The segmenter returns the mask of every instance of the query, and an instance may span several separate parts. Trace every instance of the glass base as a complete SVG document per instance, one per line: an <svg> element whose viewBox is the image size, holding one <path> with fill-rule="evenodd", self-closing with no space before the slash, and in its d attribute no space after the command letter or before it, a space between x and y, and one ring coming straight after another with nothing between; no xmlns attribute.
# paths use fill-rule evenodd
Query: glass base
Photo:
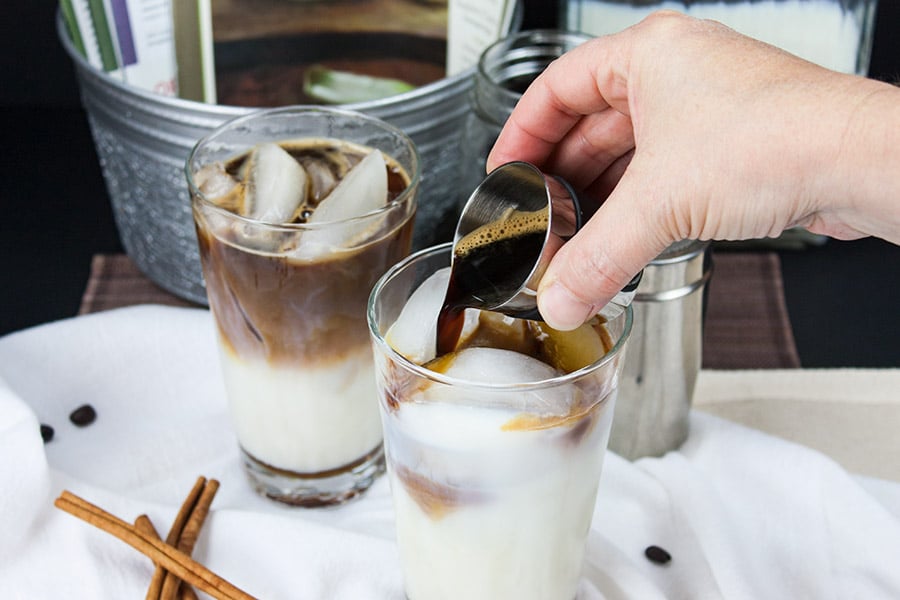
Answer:
<svg viewBox="0 0 900 600"><path fill-rule="evenodd" d="M241 448L244 470L251 484L257 492L271 499L294 506L305 507L323 507L340 505L358 497L370 487L385 470L384 449L380 444L376 449L353 463L331 470L313 473L299 473L271 466L258 460Z"/></svg>

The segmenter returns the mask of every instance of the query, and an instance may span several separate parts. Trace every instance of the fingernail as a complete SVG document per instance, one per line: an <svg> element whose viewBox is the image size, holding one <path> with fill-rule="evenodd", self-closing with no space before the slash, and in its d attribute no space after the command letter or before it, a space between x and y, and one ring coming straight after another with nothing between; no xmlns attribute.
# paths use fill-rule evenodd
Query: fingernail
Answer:
<svg viewBox="0 0 900 600"><path fill-rule="evenodd" d="M544 319L552 328L560 330L572 330L583 324L592 314L592 306L584 303L576 298L565 286L558 282L554 282L540 294L538 300L540 313Z"/></svg>

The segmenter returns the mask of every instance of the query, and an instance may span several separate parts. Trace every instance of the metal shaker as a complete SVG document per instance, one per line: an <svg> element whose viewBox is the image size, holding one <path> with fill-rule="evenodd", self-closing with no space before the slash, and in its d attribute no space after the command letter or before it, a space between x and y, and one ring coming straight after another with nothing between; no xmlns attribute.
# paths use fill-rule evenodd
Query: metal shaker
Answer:
<svg viewBox="0 0 900 600"><path fill-rule="evenodd" d="M711 265L707 258L708 243L688 240L674 244L645 267L642 281L633 300L634 325L620 382L609 446L611 450L630 460L646 456L660 456L679 447L689 435L689 416L696 379L701 366L704 288L711 274Z"/></svg>

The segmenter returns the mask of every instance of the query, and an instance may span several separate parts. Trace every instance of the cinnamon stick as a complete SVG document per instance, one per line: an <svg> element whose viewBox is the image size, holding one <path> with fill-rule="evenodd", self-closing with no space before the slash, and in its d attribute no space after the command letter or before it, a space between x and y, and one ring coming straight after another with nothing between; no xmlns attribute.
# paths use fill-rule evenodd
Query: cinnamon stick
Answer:
<svg viewBox="0 0 900 600"><path fill-rule="evenodd" d="M153 536L142 532L132 525L107 512L99 507L67 491L63 491L54 504L59 508L113 535L130 545L182 579L202 591L219 600L255 600L253 597L203 566L184 553Z"/></svg>
<svg viewBox="0 0 900 600"><path fill-rule="evenodd" d="M184 581L180 581L180 584L178 588L178 600L199 600L197 595L193 588Z"/></svg>
<svg viewBox="0 0 900 600"><path fill-rule="evenodd" d="M134 525L137 530L159 539L159 535L151 521L146 514L140 514L135 520Z"/></svg>
<svg viewBox="0 0 900 600"><path fill-rule="evenodd" d="M171 526L166 538L166 543L176 548L183 530L206 484L206 477L200 476L183 502ZM160 600L167 572L163 567L157 564L144 600Z"/></svg>
<svg viewBox="0 0 900 600"><path fill-rule="evenodd" d="M203 489L186 522L177 541L176 548L189 556L191 555L208 512L219 486L219 481L212 479L205 482ZM180 586L181 587L181 580L171 572L166 572L159 596L159 600L175 600Z"/></svg>
<svg viewBox="0 0 900 600"><path fill-rule="evenodd" d="M200 476L182 504L167 535L166 542L171 545L176 545L188 520L194 508L206 485L206 477Z"/></svg>
<svg viewBox="0 0 900 600"><path fill-rule="evenodd" d="M161 539L152 522L147 515L143 514L136 517L134 524L137 529L142 532L152 536L157 539ZM177 596L178 600L198 600L198 596L192 587L184 582L180 582Z"/></svg>

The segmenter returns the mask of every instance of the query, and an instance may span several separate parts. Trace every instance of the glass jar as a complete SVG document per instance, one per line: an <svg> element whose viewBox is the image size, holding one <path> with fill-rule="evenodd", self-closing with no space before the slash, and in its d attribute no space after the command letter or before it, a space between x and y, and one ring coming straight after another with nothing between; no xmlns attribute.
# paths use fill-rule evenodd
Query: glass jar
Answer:
<svg viewBox="0 0 900 600"><path fill-rule="evenodd" d="M553 60L591 38L587 34L554 30L530 30L511 35L492 44L481 55L469 101L471 109L462 136L462 156L460 160L460 207L464 204L470 194L486 175L486 159L502 127L527 87Z"/></svg>
<svg viewBox="0 0 900 600"><path fill-rule="evenodd" d="M567 0L561 4L561 23L569 29L599 35L614 33L636 23L655 10L672 9L699 18L716 20L744 34L761 40L832 70L861 75L866 75L868 71L877 0L578 0Z"/></svg>

